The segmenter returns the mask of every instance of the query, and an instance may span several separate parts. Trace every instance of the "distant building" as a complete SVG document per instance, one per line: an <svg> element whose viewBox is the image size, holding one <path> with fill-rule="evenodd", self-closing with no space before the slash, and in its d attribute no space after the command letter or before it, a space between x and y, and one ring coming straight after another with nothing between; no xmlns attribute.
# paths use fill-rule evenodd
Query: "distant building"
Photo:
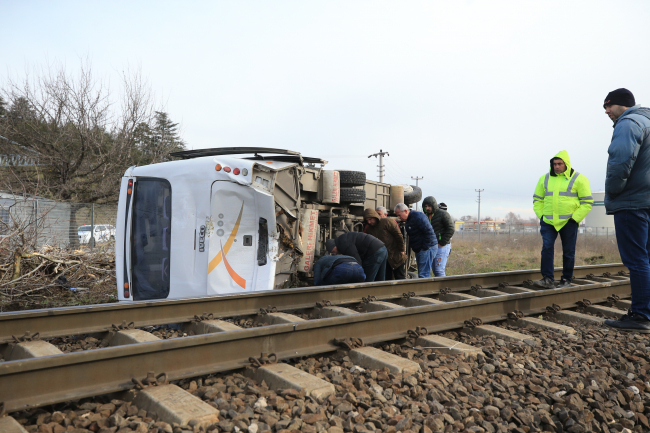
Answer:
<svg viewBox="0 0 650 433"><path fill-rule="evenodd" d="M607 227L614 228L614 219L613 215L607 215L604 204L604 200L605 192L603 191L591 193L594 199L594 203L591 211L585 218L586 227Z"/></svg>
<svg viewBox="0 0 650 433"><path fill-rule="evenodd" d="M481 231L492 231L507 230L505 221L500 220L496 221L491 220L487 221L481 221L480 228L481 226ZM477 221L455 221L455 227L456 231L478 231L479 225Z"/></svg>
<svg viewBox="0 0 650 433"><path fill-rule="evenodd" d="M614 219L613 215L607 215L604 204L605 191L600 191L598 192L592 192L594 203L592 209L585 218L585 230L590 233L607 234L614 234Z"/></svg>

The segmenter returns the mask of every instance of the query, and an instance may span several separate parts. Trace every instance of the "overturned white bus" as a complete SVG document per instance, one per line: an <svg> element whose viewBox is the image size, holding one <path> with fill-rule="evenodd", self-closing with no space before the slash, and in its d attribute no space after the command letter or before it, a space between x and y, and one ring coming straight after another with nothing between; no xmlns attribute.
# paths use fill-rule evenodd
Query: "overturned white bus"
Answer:
<svg viewBox="0 0 650 433"><path fill-rule="evenodd" d="M397 202L414 203L421 199L421 191L415 187L395 186L367 180L364 172L324 170L325 160L303 156L293 151L264 148L215 148L172 153L180 160L127 169L122 180L119 200L116 239L116 266L119 301L130 301L205 296L277 289L302 285L310 278L314 260L324 253L324 241L348 231L362 230L363 208L382 206L392 209ZM232 155L252 155L239 158Z"/></svg>

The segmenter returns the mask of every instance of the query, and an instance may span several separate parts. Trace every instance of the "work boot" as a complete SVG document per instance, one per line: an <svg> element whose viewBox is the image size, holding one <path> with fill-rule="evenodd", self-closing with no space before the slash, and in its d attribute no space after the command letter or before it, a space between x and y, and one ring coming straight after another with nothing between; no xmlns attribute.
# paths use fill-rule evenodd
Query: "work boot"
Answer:
<svg viewBox="0 0 650 433"><path fill-rule="evenodd" d="M618 320L607 320L603 323L608 326L619 330L633 332L643 333L645 334L650 333L650 321L644 316L640 314L632 312L628 309L628 313L624 315Z"/></svg>
<svg viewBox="0 0 650 433"><path fill-rule="evenodd" d="M563 277L556 288L560 289L568 287L571 287L571 281L569 280L565 280Z"/></svg>
<svg viewBox="0 0 650 433"><path fill-rule="evenodd" d="M555 287L554 281L550 278L548 277L544 277L540 280L537 280L533 282L533 286L544 289L554 289Z"/></svg>

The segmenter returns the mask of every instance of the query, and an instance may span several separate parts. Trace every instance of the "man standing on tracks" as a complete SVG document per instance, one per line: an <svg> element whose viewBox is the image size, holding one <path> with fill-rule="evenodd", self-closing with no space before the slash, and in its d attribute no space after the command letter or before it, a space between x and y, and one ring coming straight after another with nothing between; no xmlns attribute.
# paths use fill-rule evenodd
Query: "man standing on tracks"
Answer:
<svg viewBox="0 0 650 433"><path fill-rule="evenodd" d="M550 171L540 177L533 196L535 213L540 220L540 231L543 241L543 246L541 254L541 269L542 279L533 282L534 286L545 289L554 289L554 245L559 233L562 242L563 256L563 271L560 283L557 288L569 287L572 280L575 260L575 250L579 225L592 208L593 201L587 177L579 173L572 168L568 153L563 150L550 160Z"/></svg>
<svg viewBox="0 0 650 433"><path fill-rule="evenodd" d="M450 250L450 242L455 230L455 225L451 217L447 211L442 209L438 204L436 200L433 196L428 196L423 200L422 207L424 212L428 217L436 235L437 235L438 245L436 256L434 258L433 268L434 276L439 277L446 276L445 269Z"/></svg>
<svg viewBox="0 0 650 433"><path fill-rule="evenodd" d="M404 238L396 222L389 218L381 218L375 210L369 208L364 210L364 219L368 223L364 232L377 238L385 244L388 253L385 280L397 280L406 278L405 268L404 264L406 259Z"/></svg>
<svg viewBox="0 0 650 433"><path fill-rule="evenodd" d="M608 156L605 186L605 205L607 214L613 214L618 248L623 264L629 269L632 300L630 311L617 320L607 320L604 324L617 329L650 334L650 266L649 262L650 246L650 109L636 104L633 94L628 89L620 88L609 93L604 102L605 112L613 122L614 131L608 151Z"/></svg>
<svg viewBox="0 0 650 433"><path fill-rule="evenodd" d="M335 255L340 254L354 257L362 267L366 276L365 282L384 281L385 277L387 256L387 249L383 242L375 237L365 233L359 232L349 232L341 235L334 239L327 240L326 244L326 248L331 254Z"/></svg>
<svg viewBox="0 0 650 433"><path fill-rule="evenodd" d="M405 226L409 241L409 246L415 253L419 278L427 278L431 277L431 269L434 258L437 252L438 244L435 233L428 219L424 213L417 211L410 210L404 203L398 203L395 208L395 212L401 220L406 222Z"/></svg>

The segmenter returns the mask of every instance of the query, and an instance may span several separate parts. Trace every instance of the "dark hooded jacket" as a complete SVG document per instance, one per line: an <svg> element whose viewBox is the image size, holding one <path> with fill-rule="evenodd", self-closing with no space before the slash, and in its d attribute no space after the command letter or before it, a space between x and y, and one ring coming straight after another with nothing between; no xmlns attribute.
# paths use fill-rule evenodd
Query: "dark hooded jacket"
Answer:
<svg viewBox="0 0 650 433"><path fill-rule="evenodd" d="M377 238L385 244L388 254L388 264L394 269L402 265L407 257L401 253L405 252L405 244L403 236L396 222L389 218L381 218L374 209L369 208L364 211L364 218L366 221L370 218L374 218L378 220L377 224L372 226L368 223L364 232Z"/></svg>
<svg viewBox="0 0 650 433"><path fill-rule="evenodd" d="M433 210L433 214L427 214L430 220L432 226L437 236L439 246L445 246L449 243L455 231L455 225L450 215L446 210L440 209L435 198L430 195L423 200L422 205L423 211L425 205L430 205Z"/></svg>
<svg viewBox="0 0 650 433"><path fill-rule="evenodd" d="M650 109L636 105L627 109L614 123L614 130L611 143L608 149L609 156L607 166L605 185L605 196L604 203L608 215L624 210L650 209Z"/></svg>
<svg viewBox="0 0 650 433"><path fill-rule="evenodd" d="M372 235L360 232L347 232L335 238L335 245L339 254L351 256L355 258L359 264L362 264L363 260L371 255L384 246L384 243Z"/></svg>

